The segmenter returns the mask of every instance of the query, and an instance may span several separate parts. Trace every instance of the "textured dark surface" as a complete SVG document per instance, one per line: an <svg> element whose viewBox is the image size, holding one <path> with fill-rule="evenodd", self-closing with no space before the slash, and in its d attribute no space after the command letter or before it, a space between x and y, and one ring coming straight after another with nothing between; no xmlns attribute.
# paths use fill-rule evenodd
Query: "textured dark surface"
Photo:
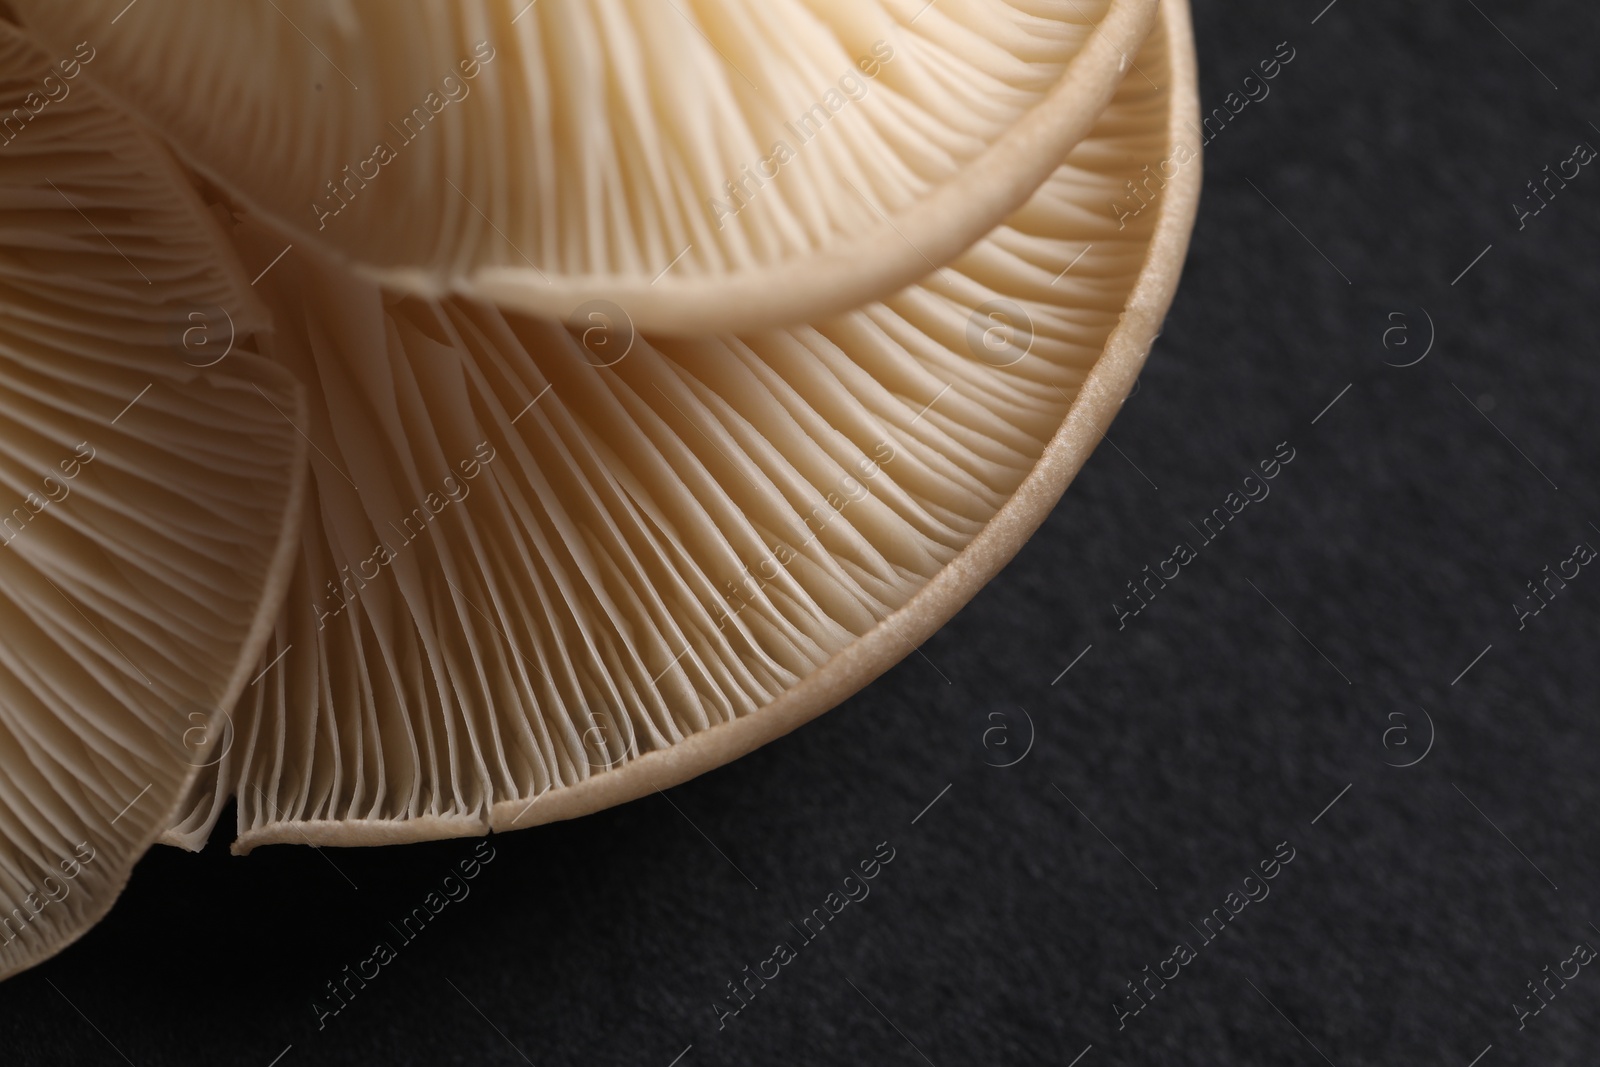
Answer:
<svg viewBox="0 0 1600 1067"><path fill-rule="evenodd" d="M1015 563L948 626L866 691L800 732L677 790L576 822L501 837L471 887L319 1031L313 1002L449 874L475 842L357 851L268 848L245 860L154 851L109 919L57 959L0 986L2 1064L325 1064L673 1064L780 1064L1163 1064L1444 1064L1587 1064L1600 1060L1600 968L1586 967L1521 1031L1512 1005L1585 939L1599 946L1600 761L1600 568L1587 567L1520 631L1513 602L1584 540L1596 545L1600 168L1589 166L1519 233L1512 203L1582 140L1600 147L1599 12L1579 0L1378 2L1307 0L1198 4L1203 108L1215 107L1287 39L1296 57L1208 148L1206 191L1183 287L1135 396L1074 488ZM1283 441L1295 458L1212 544L1191 529ZM896 855L812 944L790 929L886 840ZM1193 928L1283 842L1295 856L1212 944ZM1186 539L1199 556L1120 632L1112 601ZM1119 1031L1116 1003L1181 940L1196 957ZM798 955L720 1030L715 1004L784 939Z"/></svg>

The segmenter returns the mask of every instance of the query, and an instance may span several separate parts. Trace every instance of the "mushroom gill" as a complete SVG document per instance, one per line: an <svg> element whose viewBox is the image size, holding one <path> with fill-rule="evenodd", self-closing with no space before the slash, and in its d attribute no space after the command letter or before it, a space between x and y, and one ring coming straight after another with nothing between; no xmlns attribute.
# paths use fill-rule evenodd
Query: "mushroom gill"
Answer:
<svg viewBox="0 0 1600 1067"><path fill-rule="evenodd" d="M170 139L181 157L302 248L315 246L397 290L436 299L452 292L559 319L595 296L619 303L645 332L701 336L814 321L887 296L948 262L1018 209L1093 124L1155 20L1158 0L547 0L279 0L273 3L189 3L182 0L14 0L26 25L54 47L105 39L91 73Z"/></svg>
<svg viewBox="0 0 1600 1067"><path fill-rule="evenodd" d="M170 821L199 767L222 745L223 717L254 674L293 563L306 446L288 420L303 417L301 391L288 371L231 345L267 323L236 254L173 160L80 77L94 49L45 54L0 21L0 628L0 978L44 959L80 935L111 905L137 859Z"/></svg>
<svg viewBox="0 0 1600 1067"><path fill-rule="evenodd" d="M261 285L277 326L262 350L301 380L311 398L312 482L298 567L263 664L271 667L234 710L237 743L197 784L192 806L166 840L198 847L230 795L238 795L238 851L273 842L357 844L475 834L574 816L675 783L745 752L832 706L912 650L999 569L1043 519L1115 414L1157 332L1183 262L1201 167L1183 123L1195 119L1195 74L1186 7L1169 1L1107 109L1025 205L946 267L876 303L799 326L687 340L634 331L615 307L568 327L469 299L407 296L351 274L331 257L298 246ZM233 232L246 262L265 261L286 239L259 220L242 219ZM1113 206L1159 162L1165 178L1148 211L1118 212Z"/></svg>

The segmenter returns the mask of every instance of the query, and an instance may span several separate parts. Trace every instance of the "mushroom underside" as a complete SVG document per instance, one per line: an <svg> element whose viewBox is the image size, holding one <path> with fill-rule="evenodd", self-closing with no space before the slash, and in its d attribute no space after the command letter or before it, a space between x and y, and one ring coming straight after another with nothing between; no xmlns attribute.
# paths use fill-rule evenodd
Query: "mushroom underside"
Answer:
<svg viewBox="0 0 1600 1067"><path fill-rule="evenodd" d="M287 369L244 351L243 339L267 321L228 240L167 153L52 56L0 23L0 533L0 978L47 957L80 935L111 905L140 855L168 825L253 671L287 584L305 479L305 445L289 421L302 416L302 390Z"/></svg>
<svg viewBox="0 0 1600 1067"><path fill-rule="evenodd" d="M449 4L391 0L290 0L258 5L106 0L14 0L30 30L59 50L85 40L105 44L84 70L172 140L181 157L301 247L315 247L398 290L435 299L453 292L560 319L593 296L614 300L647 332L699 336L812 321L886 297L957 255L1017 210L1094 122L1156 18L1157 0L762 0L541 0L458 0Z"/></svg>
<svg viewBox="0 0 1600 1067"><path fill-rule="evenodd" d="M351 274L332 258L297 247L261 285L278 327L261 349L307 386L313 488L302 525L300 561L262 666L266 671L234 710L235 743L196 784L190 806L165 840L198 848L231 796L238 797L238 851L268 843L364 844L475 834L572 816L674 783L729 759L823 711L899 659L957 610L1037 526L1116 413L1170 302L1195 209L1200 163L1182 126L1195 112L1192 42L1183 5L1169 3L1106 111L1021 209L951 264L879 302L802 326L689 341L634 331L609 313L569 327L469 299L407 296ZM232 230L245 262L266 262L286 240L256 218Z"/></svg>

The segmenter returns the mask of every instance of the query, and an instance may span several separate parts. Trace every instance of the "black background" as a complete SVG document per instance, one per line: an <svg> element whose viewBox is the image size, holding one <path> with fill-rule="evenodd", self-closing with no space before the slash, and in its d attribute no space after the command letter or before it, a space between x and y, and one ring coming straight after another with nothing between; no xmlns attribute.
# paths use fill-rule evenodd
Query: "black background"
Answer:
<svg viewBox="0 0 1600 1067"><path fill-rule="evenodd" d="M1580 1064L1600 1059L1600 968L1588 967L1521 1031L1511 1004L1583 939L1597 944L1600 572L1588 567L1520 630L1512 603L1583 540L1600 547L1595 487L1600 169L1590 165L1519 233L1513 202L1582 140L1600 146L1599 10L1582 0L1340 0L1313 23L1326 0L1233 0L1196 7L1204 110L1215 106L1286 39L1297 56L1207 149L1205 195L1182 288L1136 393L1062 503L1010 567L937 635L862 693L801 731L676 790L578 821L503 836L473 886L320 1032L310 1003L475 848L472 840L377 850L265 849L246 859L152 851L111 916L71 950L0 987L0 1063L169 1065L460 1064L828 1064L1442 1064ZM1285 440L1296 459L1149 607L1119 632L1111 603L1146 564L1155 565ZM870 889L720 1030L717 999L885 840L897 851ZM1285 840L1296 857L1210 945L1192 928ZM1198 956L1120 1031L1113 1003L1182 939Z"/></svg>

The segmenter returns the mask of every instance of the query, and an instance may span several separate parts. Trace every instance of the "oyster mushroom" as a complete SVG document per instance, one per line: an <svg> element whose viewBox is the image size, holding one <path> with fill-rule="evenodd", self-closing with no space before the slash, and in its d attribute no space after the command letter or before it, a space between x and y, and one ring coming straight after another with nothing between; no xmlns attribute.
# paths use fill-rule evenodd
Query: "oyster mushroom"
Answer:
<svg viewBox="0 0 1600 1067"><path fill-rule="evenodd" d="M681 781L764 743L832 706L915 648L1004 564L1042 520L1113 418L1157 332L1178 279L1198 194L1195 75L1186 6L1169 0L1136 63L1090 131L1018 212L939 272L878 302L807 325L685 341L630 329L620 318L573 330L465 298L405 297L346 271L334 258L298 248L263 284L278 327L263 349L304 381L312 400L314 502L306 510L301 561L265 662L271 668L234 713L240 740L197 787L194 804L167 840L197 847L232 793L239 798L238 852L269 843L363 844L477 834L579 815ZM285 239L257 221L235 230L246 261L262 261ZM1117 210L1137 179L1150 208Z"/></svg>
<svg viewBox="0 0 1600 1067"><path fill-rule="evenodd" d="M1023 4L1001 0L540 0L286 0L264 4L198 4L167 0L13 0L26 25L59 51L84 38L104 45L91 73L172 140L178 154L301 247L317 246L392 288L434 298L453 292L560 319L596 296L623 306L640 330L697 336L812 321L887 296L950 261L1020 207L1096 120L1155 18L1158 0L1073 0Z"/></svg>
<svg viewBox="0 0 1600 1067"><path fill-rule="evenodd" d="M301 392L288 371L229 344L266 325L264 310L219 226L165 150L103 101L81 75L93 49L42 52L0 21L0 628L0 978L43 959L80 935L111 905L139 856L171 821L186 789L225 731L224 717L254 673L293 564L306 446L288 420L303 417Z"/></svg>

